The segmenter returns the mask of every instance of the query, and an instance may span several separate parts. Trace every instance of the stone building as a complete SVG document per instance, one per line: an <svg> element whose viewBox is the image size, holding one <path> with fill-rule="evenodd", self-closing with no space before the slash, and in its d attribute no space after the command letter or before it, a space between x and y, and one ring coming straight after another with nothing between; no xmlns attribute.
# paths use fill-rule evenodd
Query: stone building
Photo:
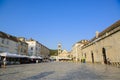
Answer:
<svg viewBox="0 0 120 80"><path fill-rule="evenodd" d="M28 45L25 41L25 38L23 37L19 37L18 40L19 40L18 44L19 42L18 49L18 54L23 55L28 55Z"/></svg>
<svg viewBox="0 0 120 80"><path fill-rule="evenodd" d="M59 55L58 53L59 60L61 60L66 61L71 60L70 55L70 54L67 50L63 50Z"/></svg>
<svg viewBox="0 0 120 80"><path fill-rule="evenodd" d="M1 32L0 30L0 53L4 52L8 52L12 54L26 55L29 56L40 56L44 58L48 58L49 54L50 53L48 48L37 41L32 39L27 40L23 37L16 37L8 34L4 32Z"/></svg>
<svg viewBox="0 0 120 80"><path fill-rule="evenodd" d="M27 53L28 49L28 44L23 40L14 36L8 34L3 32L0 32L0 52L7 52L15 54L26 55L28 55L28 51Z"/></svg>
<svg viewBox="0 0 120 80"><path fill-rule="evenodd" d="M49 49L37 41L32 39L27 40L26 41L28 44L28 52L29 56L41 56L43 58L48 58L50 51L49 53Z"/></svg>
<svg viewBox="0 0 120 80"><path fill-rule="evenodd" d="M41 48L40 53L43 58L49 58L50 54L50 52L49 48L48 48L45 46L41 44Z"/></svg>
<svg viewBox="0 0 120 80"><path fill-rule="evenodd" d="M81 54L86 54L86 62L97 63L109 64L109 62L114 65L119 66L120 64L120 20L118 21L112 25L108 27L108 28L101 32L100 33L96 32L96 36L87 44L83 46L82 46L81 50Z"/></svg>
<svg viewBox="0 0 120 80"><path fill-rule="evenodd" d="M0 50L1 54L3 52L8 52L16 54L18 53L18 39L14 36L8 34L0 31Z"/></svg>
<svg viewBox="0 0 120 80"><path fill-rule="evenodd" d="M88 43L90 41L86 40L82 40L76 43L72 46L71 57L72 57L74 61L80 61L84 55L80 53L83 53L81 51L81 47Z"/></svg>
<svg viewBox="0 0 120 80"><path fill-rule="evenodd" d="M40 46L38 42L39 41L36 41L31 38L32 39L26 40L26 42L28 45L28 55L31 56L39 56L37 55L41 56L40 53Z"/></svg>

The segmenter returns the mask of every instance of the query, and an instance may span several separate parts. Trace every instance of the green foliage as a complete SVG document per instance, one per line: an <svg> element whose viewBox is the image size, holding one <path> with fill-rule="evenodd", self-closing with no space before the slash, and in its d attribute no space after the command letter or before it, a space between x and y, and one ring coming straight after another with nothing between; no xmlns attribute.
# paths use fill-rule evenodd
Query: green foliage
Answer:
<svg viewBox="0 0 120 80"><path fill-rule="evenodd" d="M50 56L57 56L58 52L58 50L55 50L51 49L50 52Z"/></svg>

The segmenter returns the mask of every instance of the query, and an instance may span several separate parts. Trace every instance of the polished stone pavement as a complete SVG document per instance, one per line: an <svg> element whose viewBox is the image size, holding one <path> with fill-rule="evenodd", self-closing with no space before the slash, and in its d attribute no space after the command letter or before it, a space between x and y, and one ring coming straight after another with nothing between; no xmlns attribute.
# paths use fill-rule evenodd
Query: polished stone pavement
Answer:
<svg viewBox="0 0 120 80"><path fill-rule="evenodd" d="M120 80L120 68L117 68L112 66L100 64L90 64L82 63L84 64L79 63L69 62L49 62L45 63L31 64L14 65L8 65L6 69L2 68L0 68L0 80Z"/></svg>

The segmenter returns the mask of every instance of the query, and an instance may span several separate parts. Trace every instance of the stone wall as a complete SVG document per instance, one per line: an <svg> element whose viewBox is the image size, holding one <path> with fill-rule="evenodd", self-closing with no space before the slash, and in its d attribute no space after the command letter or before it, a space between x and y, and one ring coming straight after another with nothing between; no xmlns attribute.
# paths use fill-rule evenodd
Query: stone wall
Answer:
<svg viewBox="0 0 120 80"><path fill-rule="evenodd" d="M98 63L109 64L108 61L110 61L111 65L114 65L119 66L120 64L120 26L118 26L113 29L109 31L105 32L104 31L104 35L103 33L102 36L97 37L99 38L94 38L94 40L93 40L89 43L87 45L83 46L81 50L82 50L82 53L80 54L86 54L86 62Z"/></svg>

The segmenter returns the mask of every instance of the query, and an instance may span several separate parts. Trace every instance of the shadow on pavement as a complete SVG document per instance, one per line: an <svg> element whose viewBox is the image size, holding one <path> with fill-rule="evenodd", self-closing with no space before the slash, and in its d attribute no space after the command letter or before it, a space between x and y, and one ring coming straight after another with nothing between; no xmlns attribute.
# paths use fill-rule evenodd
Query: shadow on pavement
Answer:
<svg viewBox="0 0 120 80"><path fill-rule="evenodd" d="M16 74L20 72L12 72L10 73L4 74L0 74L0 76L12 74Z"/></svg>
<svg viewBox="0 0 120 80"><path fill-rule="evenodd" d="M25 79L21 79L24 80L33 80L40 79L49 75L54 73L56 71L51 71L49 72L44 72L40 73L37 75L29 77Z"/></svg>

